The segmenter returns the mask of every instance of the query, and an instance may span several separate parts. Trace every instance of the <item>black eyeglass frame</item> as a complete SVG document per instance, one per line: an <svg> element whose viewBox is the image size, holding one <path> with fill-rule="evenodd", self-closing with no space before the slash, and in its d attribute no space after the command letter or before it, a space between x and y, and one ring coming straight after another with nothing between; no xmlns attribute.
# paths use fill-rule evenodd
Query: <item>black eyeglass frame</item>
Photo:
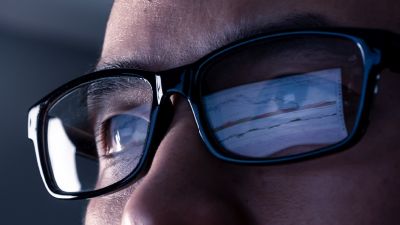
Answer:
<svg viewBox="0 0 400 225"><path fill-rule="evenodd" d="M168 127L168 123L173 115L173 111L169 96L173 94L179 94L188 99L198 127L201 138L212 155L226 162L248 165L267 165L296 162L342 151L349 148L357 143L365 132L368 124L370 111L379 74L384 68L388 68L395 72L400 72L400 62L395 61L400 58L400 35L388 31L364 29L347 29L296 30L272 34L262 34L242 40L237 41L214 51L194 63L177 68L159 72L152 72L134 69L111 69L94 72L71 81L52 92L30 108L28 126L28 135L34 144L38 163L42 178L49 193L56 198L67 199L75 199L90 198L116 191L145 175L150 167L158 146ZM218 144L208 124L204 109L201 102L201 87L202 73L216 58L220 58L234 50L268 39L296 36L297 35L310 35L335 36L351 40L358 45L363 57L364 69L364 81L358 114L353 130L346 139L334 145L301 154L270 159L257 159L234 155L227 152ZM74 192L65 192L58 187L53 177L47 147L46 122L47 113L56 102L67 93L81 85L103 78L115 77L136 76L147 80L153 88L153 101L149 131L143 155L136 169L123 179L106 187L94 191Z"/></svg>

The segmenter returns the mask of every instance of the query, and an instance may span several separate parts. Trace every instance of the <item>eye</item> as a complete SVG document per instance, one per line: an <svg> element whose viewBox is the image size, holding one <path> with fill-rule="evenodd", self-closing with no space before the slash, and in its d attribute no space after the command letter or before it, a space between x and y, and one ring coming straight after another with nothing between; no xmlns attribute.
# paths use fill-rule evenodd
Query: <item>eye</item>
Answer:
<svg viewBox="0 0 400 225"><path fill-rule="evenodd" d="M107 120L107 125L104 130L104 136L106 143L106 155L111 155L125 150L128 148L132 148L136 149L143 146L145 142L147 135L148 128L149 124L147 120L139 116L129 115L125 114L121 114L112 117Z"/></svg>

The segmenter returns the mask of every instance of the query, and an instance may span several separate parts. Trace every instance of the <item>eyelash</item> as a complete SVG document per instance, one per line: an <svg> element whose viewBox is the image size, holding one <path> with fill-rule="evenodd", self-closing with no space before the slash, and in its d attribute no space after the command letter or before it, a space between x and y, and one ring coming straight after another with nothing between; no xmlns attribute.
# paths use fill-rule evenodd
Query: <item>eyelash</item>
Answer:
<svg viewBox="0 0 400 225"><path fill-rule="evenodd" d="M96 145L98 149L97 152L98 150L99 157L104 158L108 158L111 156L107 154L108 148L107 139L106 141L105 133L108 128L109 124L107 119L96 125L96 134L95 132L96 138Z"/></svg>

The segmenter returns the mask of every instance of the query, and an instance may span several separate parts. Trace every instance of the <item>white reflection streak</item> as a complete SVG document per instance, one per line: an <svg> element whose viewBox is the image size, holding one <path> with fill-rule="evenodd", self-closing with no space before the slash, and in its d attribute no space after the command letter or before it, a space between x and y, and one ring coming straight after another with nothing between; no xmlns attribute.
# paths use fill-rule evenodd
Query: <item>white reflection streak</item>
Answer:
<svg viewBox="0 0 400 225"><path fill-rule="evenodd" d="M49 120L48 127L48 146L50 159L55 180L60 189L64 191L72 192L76 192L81 190L81 185L79 181L76 164L75 157L76 149L73 143L69 139L63 127L62 121L57 118L53 118Z"/></svg>
<svg viewBox="0 0 400 225"><path fill-rule="evenodd" d="M205 97L209 112L209 116L218 138L229 149L237 154L258 157L264 157L294 146L313 144L330 144L343 140L347 135L343 114L343 105L341 93L341 69L334 68L272 80L253 83L239 86L217 92Z"/></svg>

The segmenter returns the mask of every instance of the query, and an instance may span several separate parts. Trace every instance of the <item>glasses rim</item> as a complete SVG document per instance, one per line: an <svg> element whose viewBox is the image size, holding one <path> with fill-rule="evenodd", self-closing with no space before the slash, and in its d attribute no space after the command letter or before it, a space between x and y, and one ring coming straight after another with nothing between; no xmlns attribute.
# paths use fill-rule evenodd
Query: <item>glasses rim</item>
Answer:
<svg viewBox="0 0 400 225"><path fill-rule="evenodd" d="M76 79L62 86L51 93L37 103L30 109L28 123L28 136L34 143L38 163L42 178L49 193L57 198L68 199L78 199L94 197L119 190L145 174L152 163L156 149L163 136L160 125L161 115L168 115L166 108L171 105L168 98L173 94L180 94L187 98L192 109L200 135L208 150L216 157L227 162L250 165L267 165L296 162L321 156L345 150L357 143L365 132L367 126L373 95L373 91L376 85L376 75L388 64L390 57L385 56L395 54L385 49L382 38L395 37L400 40L397 35L387 31L359 29L322 29L314 30L291 31L271 34L263 34L237 41L214 51L194 63L170 70L158 72L152 72L134 69L113 69L98 71ZM353 131L346 139L334 145L313 151L290 156L262 160L256 159L237 158L223 154L220 145L213 140L209 126L205 125L207 121L201 98L201 81L202 72L211 62L235 49L242 48L249 44L268 39L295 36L297 35L320 35L342 37L350 40L358 45L363 57L364 69L364 81L357 118ZM139 76L149 82L153 89L153 102L151 113L150 132L145 145L144 155L135 170L121 180L110 185L96 190L77 192L67 192L60 190L52 177L47 151L45 128L47 113L54 103L63 96L79 86L103 78L120 76ZM373 50L379 48L379 52Z"/></svg>

